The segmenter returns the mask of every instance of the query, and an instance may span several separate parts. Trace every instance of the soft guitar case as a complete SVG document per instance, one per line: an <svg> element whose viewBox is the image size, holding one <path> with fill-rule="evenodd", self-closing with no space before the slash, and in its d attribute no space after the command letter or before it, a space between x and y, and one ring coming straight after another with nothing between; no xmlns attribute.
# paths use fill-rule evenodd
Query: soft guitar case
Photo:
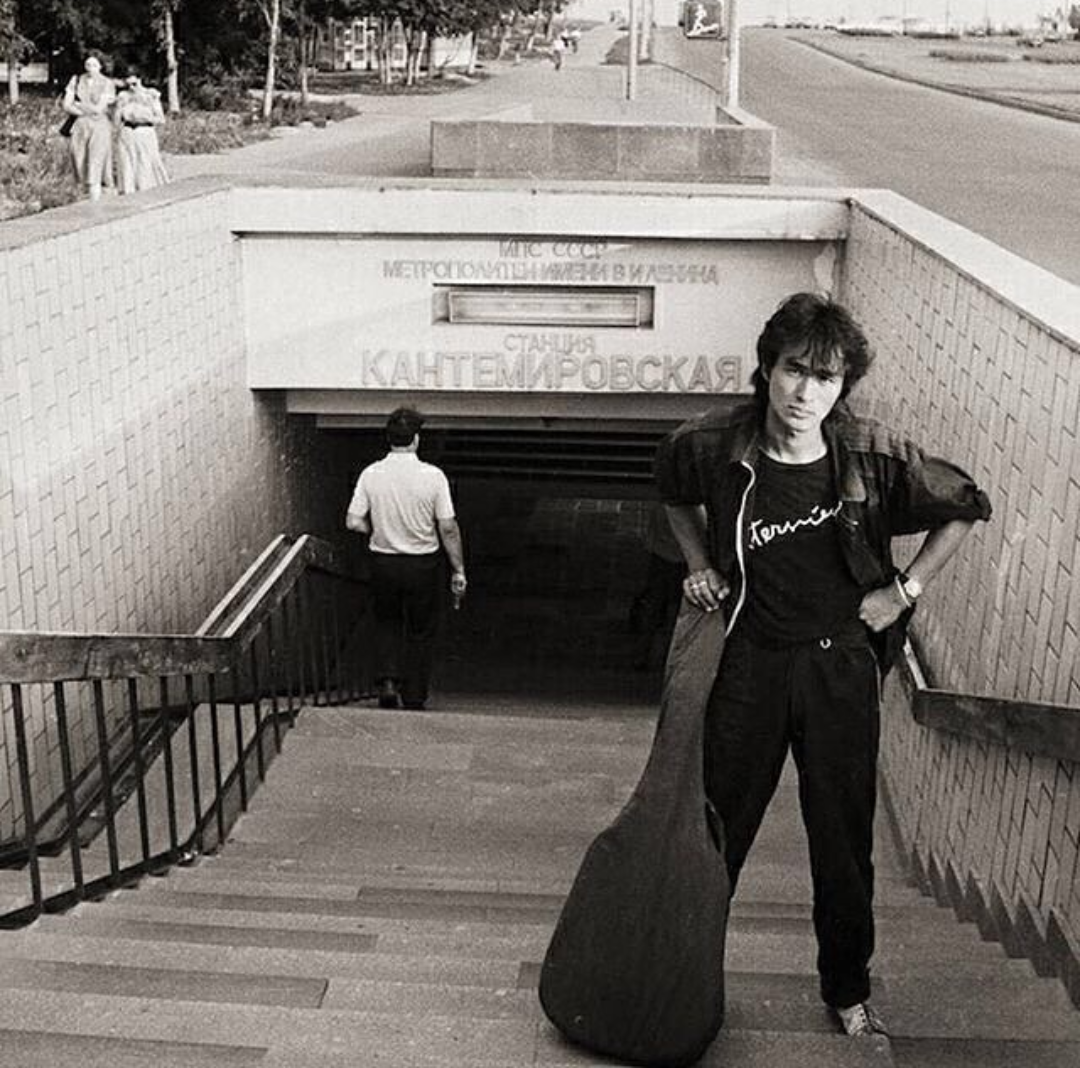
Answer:
<svg viewBox="0 0 1080 1068"><path fill-rule="evenodd" d="M659 721L647 765L629 801L614 821L588 848L558 921L542 967L539 990L543 1011L569 1041L623 1062L666 1068L691 1065L700 1058L721 1027L724 1013L723 959L730 893L719 820L705 796L703 777L704 713L724 642L723 612L705 613L683 602L668 656Z"/></svg>

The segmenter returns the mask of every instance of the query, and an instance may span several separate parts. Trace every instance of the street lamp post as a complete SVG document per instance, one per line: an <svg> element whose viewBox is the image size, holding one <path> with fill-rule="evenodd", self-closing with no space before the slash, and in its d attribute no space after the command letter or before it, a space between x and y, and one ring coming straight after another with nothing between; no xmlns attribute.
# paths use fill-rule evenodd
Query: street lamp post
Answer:
<svg viewBox="0 0 1080 1068"><path fill-rule="evenodd" d="M737 18L737 0L728 0L728 60L727 83L727 107L739 107L739 80L740 54L739 41L739 30Z"/></svg>
<svg viewBox="0 0 1080 1068"><path fill-rule="evenodd" d="M637 0L628 0L629 5L628 14L629 31L626 100L634 100L636 96L638 53L638 25Z"/></svg>

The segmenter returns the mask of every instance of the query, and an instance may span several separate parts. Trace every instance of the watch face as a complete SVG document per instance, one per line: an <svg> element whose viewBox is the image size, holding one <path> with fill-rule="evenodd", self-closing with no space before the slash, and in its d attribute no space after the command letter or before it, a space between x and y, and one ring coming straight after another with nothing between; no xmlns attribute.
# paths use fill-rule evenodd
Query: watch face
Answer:
<svg viewBox="0 0 1080 1068"><path fill-rule="evenodd" d="M922 586L916 579L909 578L903 583L904 591L911 600L916 600L922 592Z"/></svg>

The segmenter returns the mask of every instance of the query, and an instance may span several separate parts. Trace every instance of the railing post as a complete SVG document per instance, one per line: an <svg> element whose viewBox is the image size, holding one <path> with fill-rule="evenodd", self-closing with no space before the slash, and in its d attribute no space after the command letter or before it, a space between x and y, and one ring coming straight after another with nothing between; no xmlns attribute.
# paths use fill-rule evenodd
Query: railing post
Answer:
<svg viewBox="0 0 1080 1068"><path fill-rule="evenodd" d="M247 811L249 798L247 780L247 759L242 718L242 696L240 691L241 673L239 657L235 657L233 662L232 669L232 684L233 714L235 738L235 745L239 774L240 801L242 811Z"/></svg>
<svg viewBox="0 0 1080 1068"><path fill-rule="evenodd" d="M162 675L159 679L159 726L161 733L163 750L167 813L170 848L173 854L179 854L179 838L177 822L173 755L171 745L171 732L169 718L168 678Z"/></svg>
<svg viewBox="0 0 1080 1068"><path fill-rule="evenodd" d="M255 739L257 766L260 781L265 780L265 758L263 750L262 729L261 692L257 650L257 642L253 640L250 647L250 664L252 687L252 702L254 714Z"/></svg>
<svg viewBox="0 0 1080 1068"><path fill-rule="evenodd" d="M112 775L108 733L105 711L103 683L101 679L94 679L92 683L94 712L102 783L102 798L105 814L110 876L115 877L120 870L118 839L116 830Z"/></svg>
<svg viewBox="0 0 1080 1068"><path fill-rule="evenodd" d="M189 768L192 792L192 801L194 822L193 847L198 852L202 852L202 823L201 784L199 764L198 732L196 718L196 705L193 676L187 673L184 678L185 699L189 746Z"/></svg>
<svg viewBox="0 0 1080 1068"><path fill-rule="evenodd" d="M272 725L276 753L280 754L282 746L278 699L278 665L276 655L276 644L274 638L273 618L270 614L266 619L265 626L265 642L268 661L268 668Z"/></svg>
<svg viewBox="0 0 1080 1068"><path fill-rule="evenodd" d="M61 761L61 769L68 826L68 835L73 883L77 897L81 900L83 896L84 884L81 850L78 834L78 815L74 784L74 777L70 746L70 736L66 705L66 698L63 683L57 682L54 686L54 692Z"/></svg>
<svg viewBox="0 0 1080 1068"><path fill-rule="evenodd" d="M225 836L224 802L223 795L223 778L221 754L220 729L216 688L216 677L210 673L207 677L208 698L211 728L211 738L215 796L214 804L217 828L217 843L219 847L224 842Z"/></svg>
<svg viewBox="0 0 1080 1068"><path fill-rule="evenodd" d="M12 697L16 747L16 757L20 778L20 789L27 843L27 860L29 868L32 901L35 915L40 914L43 900L40 869L37 847L37 832L30 776L29 752L26 734L22 692L20 684L12 684L10 688Z"/></svg>
<svg viewBox="0 0 1080 1068"><path fill-rule="evenodd" d="M293 662L294 638L289 607L290 594L286 594L281 603L282 625L282 642L285 673L286 709L289 718L290 726L294 726L296 719L293 688L294 682L294 666Z"/></svg>
<svg viewBox="0 0 1080 1068"><path fill-rule="evenodd" d="M128 701L133 743L133 757L137 778L136 787L141 849L144 862L150 859L150 841L145 782L146 769L143 755L137 680L131 677L128 681Z"/></svg>
<svg viewBox="0 0 1080 1068"><path fill-rule="evenodd" d="M299 692L299 699L302 707L306 702L307 688L306 652L307 644L306 640L307 616L305 601L303 595L303 576L294 589L296 604L296 616L294 645L297 661L297 677Z"/></svg>

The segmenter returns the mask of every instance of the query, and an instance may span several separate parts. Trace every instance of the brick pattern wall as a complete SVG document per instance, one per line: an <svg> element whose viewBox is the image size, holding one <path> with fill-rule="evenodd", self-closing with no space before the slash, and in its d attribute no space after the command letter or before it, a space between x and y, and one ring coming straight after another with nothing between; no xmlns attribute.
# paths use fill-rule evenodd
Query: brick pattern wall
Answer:
<svg viewBox="0 0 1080 1068"><path fill-rule="evenodd" d="M990 494L996 512L990 524L981 526L921 603L915 633L933 682L940 687L1080 706L1080 452L1074 419L1080 408L1080 341L1059 337L906 235L855 209L845 264L843 299L869 330L879 356L861 403L970 471ZM924 865L952 866L963 884L972 876L1012 907L1025 904L1044 931L1051 914L1080 942L1080 771L1074 763L1029 755L917 726L895 682L889 686L882 736L882 766L904 843Z"/></svg>
<svg viewBox="0 0 1080 1068"><path fill-rule="evenodd" d="M0 629L189 632L276 532L325 527L308 469L319 462L315 433L299 420L286 418L279 401L254 396L245 386L239 249L227 226L228 193L223 192L163 206L5 251L0 260ZM53 709L48 704L31 704L31 743L37 796L51 796L59 779ZM17 823L12 725L5 706L0 741L0 841ZM82 716L75 751L81 761L92 751L93 724Z"/></svg>

